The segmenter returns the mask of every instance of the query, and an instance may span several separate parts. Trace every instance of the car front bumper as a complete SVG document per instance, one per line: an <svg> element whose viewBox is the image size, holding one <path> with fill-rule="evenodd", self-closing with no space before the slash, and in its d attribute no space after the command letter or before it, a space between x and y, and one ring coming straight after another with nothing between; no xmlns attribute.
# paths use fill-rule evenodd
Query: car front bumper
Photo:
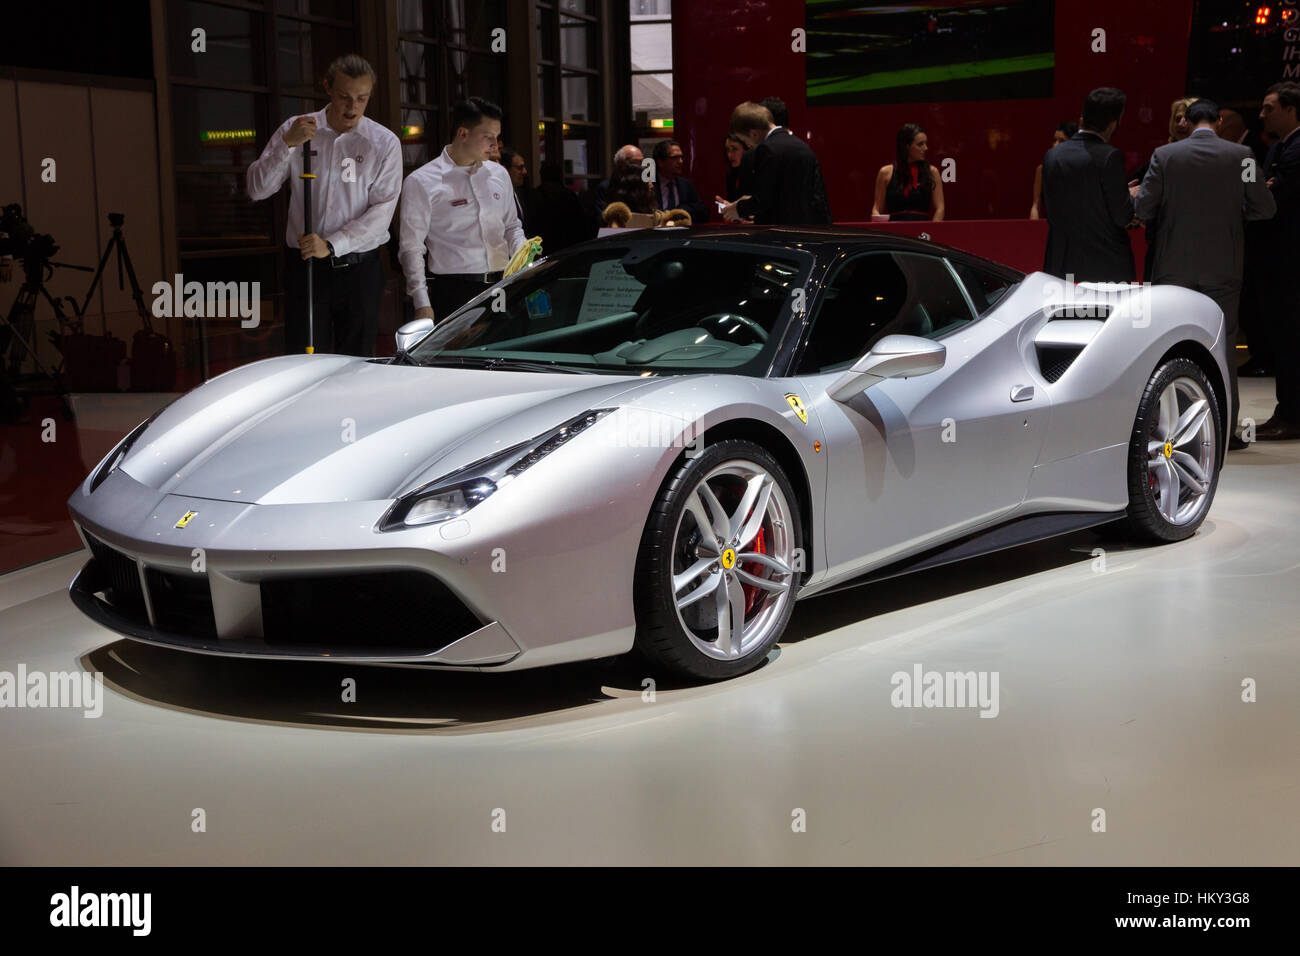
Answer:
<svg viewBox="0 0 1300 956"><path fill-rule="evenodd" d="M618 508L584 512L580 524L566 509L520 508L519 503L489 499L464 517L443 524L382 533L374 529L393 501L261 505L161 493L116 470L90 495L81 486L68 502L74 522L92 557L69 587L73 602L92 619L134 640L203 654L455 668L510 670L617 655L630 650L635 631L631 592L640 527ZM569 480L562 469L539 469L537 491L545 492L544 482Z"/></svg>

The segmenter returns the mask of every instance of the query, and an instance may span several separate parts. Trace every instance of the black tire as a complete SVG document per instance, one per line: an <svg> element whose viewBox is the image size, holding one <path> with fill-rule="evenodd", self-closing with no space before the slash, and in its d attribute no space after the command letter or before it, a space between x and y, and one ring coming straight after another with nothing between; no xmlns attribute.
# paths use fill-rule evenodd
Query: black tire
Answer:
<svg viewBox="0 0 1300 956"><path fill-rule="evenodd" d="M1222 421L1218 397L1207 375L1200 366L1186 358L1174 358L1159 366L1149 380L1140 400L1130 441L1127 468L1129 503L1122 529L1125 536L1137 541L1165 543L1183 540L1195 534L1209 510L1217 487L1223 447ZM1183 524L1171 523L1161 511L1152 484L1147 443L1152 439L1159 414L1159 397L1171 383L1180 378L1191 379L1199 385L1209 404L1214 446L1205 503L1193 519Z"/></svg>
<svg viewBox="0 0 1300 956"><path fill-rule="evenodd" d="M662 486L646 523L638 557L634 590L637 627L634 650L652 666L695 681L716 681L738 676L759 666L782 635L792 612L801 574L796 570L791 580L790 594L767 637L755 648L732 660L717 660L700 651L688 636L674 604L672 586L674 537L689 499L704 476L720 464L737 459L758 466L771 475L789 507L787 513L790 537L795 547L803 547L799 501L790 482L777 460L760 446L747 440L729 439L708 446L697 458L683 458L672 470Z"/></svg>

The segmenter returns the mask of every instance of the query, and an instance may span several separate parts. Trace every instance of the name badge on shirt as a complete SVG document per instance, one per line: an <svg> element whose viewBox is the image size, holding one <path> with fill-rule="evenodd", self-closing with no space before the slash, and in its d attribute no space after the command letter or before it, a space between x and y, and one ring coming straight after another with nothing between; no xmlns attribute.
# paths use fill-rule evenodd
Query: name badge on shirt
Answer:
<svg viewBox="0 0 1300 956"><path fill-rule="evenodd" d="M463 206L468 204L468 199L461 198L463 199L454 200L449 204L453 207Z"/></svg>

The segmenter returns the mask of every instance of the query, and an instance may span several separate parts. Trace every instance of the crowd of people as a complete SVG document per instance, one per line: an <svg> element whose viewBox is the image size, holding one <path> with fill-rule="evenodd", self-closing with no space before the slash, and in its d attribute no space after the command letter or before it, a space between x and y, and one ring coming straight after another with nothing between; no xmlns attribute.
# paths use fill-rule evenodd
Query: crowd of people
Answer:
<svg viewBox="0 0 1300 956"><path fill-rule="evenodd" d="M1149 243L1143 279L1159 284L1173 284L1196 290L1212 298L1224 310L1233 410L1239 410L1236 347L1240 319L1247 324L1253 361L1271 363L1276 375L1276 407L1273 415L1253 432L1257 441L1300 439L1300 287L1289 277L1300 243L1300 84L1278 83L1268 89L1261 104L1264 156L1245 143L1248 128L1238 113L1222 110L1208 98L1183 97L1172 104L1169 142L1157 148L1135 177L1126 174L1123 153L1110 143L1123 117L1126 95L1116 88L1096 88L1085 100L1078 130L1046 152L1041 169L1041 198L1036 195L1035 208L1044 209L1049 227L1043 271L1078 282L1132 282L1136 277L1128 229L1146 226ZM1234 434L1228 447L1245 448L1245 441Z"/></svg>
<svg viewBox="0 0 1300 956"><path fill-rule="evenodd" d="M263 200L303 174L302 147L312 149L317 219L306 231L301 190L292 190L285 241L292 250L286 276L286 340L292 352L307 342L306 283L313 282L314 337L326 350L369 355L374 341L383 282L379 256L400 197L399 259L415 318L444 316L495 283L530 236L540 236L547 254L594 237L602 226L693 224L715 219L775 225L819 225L833 221L820 163L805 139L790 131L786 105L775 96L735 106L725 140L726 186L711 208L686 175L682 145L673 139L657 140L649 161L635 144L615 152L609 177L580 193L566 185L559 165L545 162L533 187L524 154L501 143L501 109L473 96L453 110L451 138L439 155L403 179L400 146L394 133L364 116L376 75L364 58L350 54L331 63L325 82L327 108L285 121L247 172L248 195ZM1125 94L1114 87L1094 90L1086 97L1079 122L1061 122L1035 176L1030 217L1049 221L1043 271L1076 281L1129 282L1135 278L1128 228L1147 228L1148 254L1143 279L1193 288L1214 299L1225 314L1232 378L1232 408L1238 409L1235 345L1239 322L1248 330L1253 365L1270 367L1277 375L1277 408L1254 435L1260 440L1300 438L1300 286L1289 277L1300 242L1300 85L1280 82L1268 90L1261 105L1262 139L1252 147L1244 118L1205 98L1181 97L1171 105L1168 141L1132 177L1126 173L1123 153L1110 144L1124 114ZM875 174L872 219L944 219L943 178L926 157L930 147L924 128L909 122L896 135L894 161ZM329 268L306 269L312 259L327 259ZM1235 435L1229 447L1245 447Z"/></svg>

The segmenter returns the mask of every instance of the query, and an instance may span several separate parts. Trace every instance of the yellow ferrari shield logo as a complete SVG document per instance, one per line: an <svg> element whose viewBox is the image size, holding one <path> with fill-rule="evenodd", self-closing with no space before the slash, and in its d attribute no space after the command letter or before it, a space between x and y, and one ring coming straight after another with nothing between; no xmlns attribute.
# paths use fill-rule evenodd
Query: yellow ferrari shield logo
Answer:
<svg viewBox="0 0 1300 956"><path fill-rule="evenodd" d="M736 554L733 549L727 548L721 555L721 561L722 567L726 570L731 570L734 566L736 562Z"/></svg>
<svg viewBox="0 0 1300 956"><path fill-rule="evenodd" d="M177 529L183 529L197 513L196 511L187 511L176 523L174 526Z"/></svg>
<svg viewBox="0 0 1300 956"><path fill-rule="evenodd" d="M798 395L794 393L790 393L785 396L786 400L797 416L802 423L807 424L808 418L806 409Z"/></svg>
<svg viewBox="0 0 1300 956"><path fill-rule="evenodd" d="M1173 451L1173 447L1171 442L1166 442L1163 449L1163 453L1166 458L1171 458Z"/></svg>

